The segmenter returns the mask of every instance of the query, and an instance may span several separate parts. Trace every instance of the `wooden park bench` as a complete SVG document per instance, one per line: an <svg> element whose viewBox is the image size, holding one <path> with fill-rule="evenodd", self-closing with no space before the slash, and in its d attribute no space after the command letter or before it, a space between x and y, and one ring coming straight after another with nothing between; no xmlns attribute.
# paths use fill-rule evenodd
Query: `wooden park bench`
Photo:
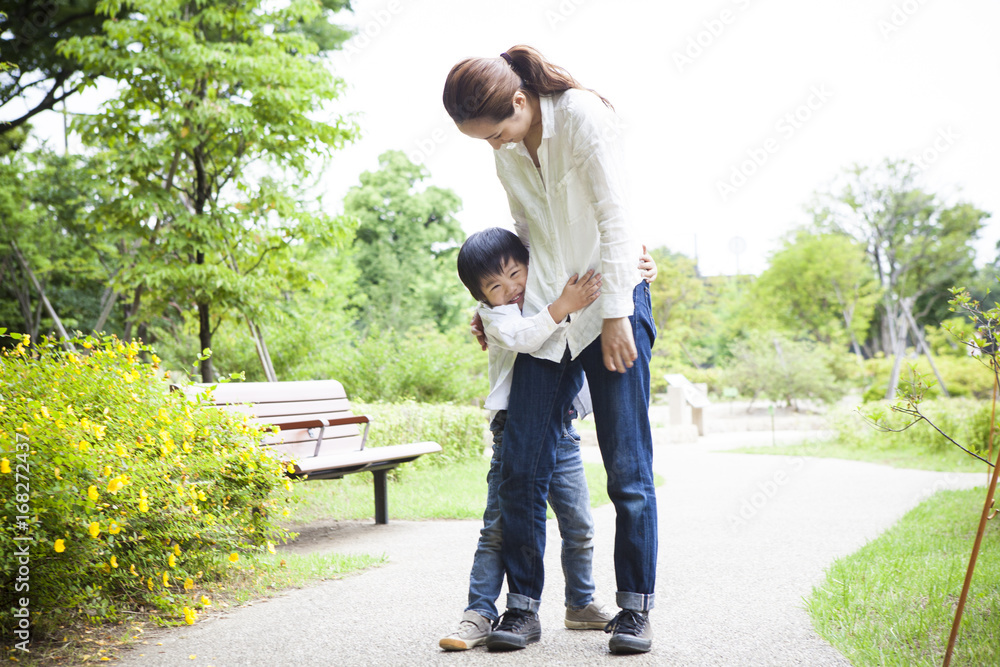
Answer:
<svg viewBox="0 0 1000 667"><path fill-rule="evenodd" d="M411 461L422 455L441 451L441 446L434 442L421 442L369 448L365 447L370 421L366 415L353 415L344 387L335 380L314 381L260 382L226 383L217 385L213 393L213 402L217 406L249 414L256 422L280 427L278 436L269 436L261 443L276 456L293 464L295 470L289 476L312 480L341 478L348 474L371 471L374 477L375 519L377 524L388 524L386 473L402 463ZM359 427L364 424L363 433Z"/></svg>

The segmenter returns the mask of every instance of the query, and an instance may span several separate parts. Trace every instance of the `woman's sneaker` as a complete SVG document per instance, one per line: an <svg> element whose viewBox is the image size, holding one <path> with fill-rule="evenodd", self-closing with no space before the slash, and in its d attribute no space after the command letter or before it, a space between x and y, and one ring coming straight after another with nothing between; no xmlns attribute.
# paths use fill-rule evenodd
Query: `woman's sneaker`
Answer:
<svg viewBox="0 0 1000 667"><path fill-rule="evenodd" d="M474 611L468 610L463 613L461 622L456 630L439 641L439 645L442 649L453 651L470 649L484 642L491 632L493 622Z"/></svg>
<svg viewBox="0 0 1000 667"><path fill-rule="evenodd" d="M609 608L595 601L585 606L577 608L571 607L566 607L565 627L577 630L602 630L615 618L615 613Z"/></svg>
<svg viewBox="0 0 1000 667"><path fill-rule="evenodd" d="M609 642L609 651L614 654L627 654L644 653L650 651L652 640L652 632L648 617L648 611L623 610L606 626L605 631L614 634Z"/></svg>
<svg viewBox="0 0 1000 667"><path fill-rule="evenodd" d="M510 608L503 614L495 628L486 641L488 651L505 651L525 648L528 644L540 641L541 631L540 623L537 613L520 609Z"/></svg>

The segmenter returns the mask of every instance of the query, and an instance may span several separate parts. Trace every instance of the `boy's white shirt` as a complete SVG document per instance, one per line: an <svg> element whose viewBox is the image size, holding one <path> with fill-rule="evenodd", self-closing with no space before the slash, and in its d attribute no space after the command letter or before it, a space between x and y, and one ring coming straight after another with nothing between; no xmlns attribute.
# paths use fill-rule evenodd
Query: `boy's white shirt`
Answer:
<svg viewBox="0 0 1000 667"><path fill-rule="evenodd" d="M540 166L537 170L523 143L507 144L494 152L497 173L506 191L517 234L530 249L531 264L525 296L524 315L531 316L542 311L559 296L569 276L593 269L602 274L602 295L592 304L573 315L571 324L557 332L532 355L559 363L568 345L572 359L600 335L604 319L633 315L633 288L642 280L634 258L641 254L641 246L634 236L627 202L621 141L622 122L593 92L575 89L539 98L543 132L538 152Z"/></svg>
<svg viewBox="0 0 1000 667"><path fill-rule="evenodd" d="M568 320L557 324L551 316L547 307L532 316L525 317L516 303L496 307L480 304L478 311L483 323L483 330L488 342L488 355L490 391L485 402L485 408L489 410L491 421L498 410L505 410L508 406L513 366L518 353L530 353L535 351L559 329L568 327ZM584 378L584 386L573 403L579 418L583 418L592 411L589 389Z"/></svg>

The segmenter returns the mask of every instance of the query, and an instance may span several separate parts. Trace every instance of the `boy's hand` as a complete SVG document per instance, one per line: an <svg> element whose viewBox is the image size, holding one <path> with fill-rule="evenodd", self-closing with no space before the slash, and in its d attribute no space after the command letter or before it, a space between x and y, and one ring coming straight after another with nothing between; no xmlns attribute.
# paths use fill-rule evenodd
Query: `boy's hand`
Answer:
<svg viewBox="0 0 1000 667"><path fill-rule="evenodd" d="M642 278L648 283L650 283L654 281L657 275L657 267L655 262L652 257L648 254L647 249L645 244L642 245L643 253L640 257L640 261L638 267L640 269Z"/></svg>
<svg viewBox="0 0 1000 667"><path fill-rule="evenodd" d="M470 321L471 333L476 337L483 351L488 350L488 344L483 328L481 316L476 312L471 322Z"/></svg>
<svg viewBox="0 0 1000 667"><path fill-rule="evenodd" d="M592 269L581 277L576 273L568 280L559 298L549 306L549 312L555 322L562 322L568 315L581 309L594 302L600 295L600 290L603 278Z"/></svg>

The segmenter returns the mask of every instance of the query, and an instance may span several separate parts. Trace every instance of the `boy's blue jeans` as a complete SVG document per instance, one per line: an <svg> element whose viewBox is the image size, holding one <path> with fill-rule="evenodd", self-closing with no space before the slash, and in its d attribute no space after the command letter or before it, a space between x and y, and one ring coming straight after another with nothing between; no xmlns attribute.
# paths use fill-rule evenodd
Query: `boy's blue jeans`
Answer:
<svg viewBox="0 0 1000 667"><path fill-rule="evenodd" d="M649 362L656 333L652 318L648 285L644 281L633 289L634 313L630 319L638 355L633 367L622 374L604 368L600 337L570 361L568 352L559 364L519 353L513 372L502 464L502 479L499 492L504 530L502 552L508 578L508 607L537 611L544 582L543 558L545 547L545 505L557 459L556 447L561 431L560 407L568 404L578 389L584 371L589 382L598 439L608 477L608 493L616 509L615 566L618 591L616 602L621 608L642 611L653 607L657 550L657 512L652 470L652 441L648 413L649 391Z"/></svg>
<svg viewBox="0 0 1000 667"><path fill-rule="evenodd" d="M594 526L590 508L590 499L580 452L580 436L567 418L556 446L556 460L548 499L557 518L562 540L562 565L566 583L565 596L566 606L581 607L592 603L595 589L592 572ZM500 593L504 577L504 569L501 554L502 532L498 491L500 480L501 459L506 411L499 411L490 426L493 436L493 454L488 475L487 503L483 518L484 522L474 559L470 577L468 609L492 620L499 618L495 602Z"/></svg>

